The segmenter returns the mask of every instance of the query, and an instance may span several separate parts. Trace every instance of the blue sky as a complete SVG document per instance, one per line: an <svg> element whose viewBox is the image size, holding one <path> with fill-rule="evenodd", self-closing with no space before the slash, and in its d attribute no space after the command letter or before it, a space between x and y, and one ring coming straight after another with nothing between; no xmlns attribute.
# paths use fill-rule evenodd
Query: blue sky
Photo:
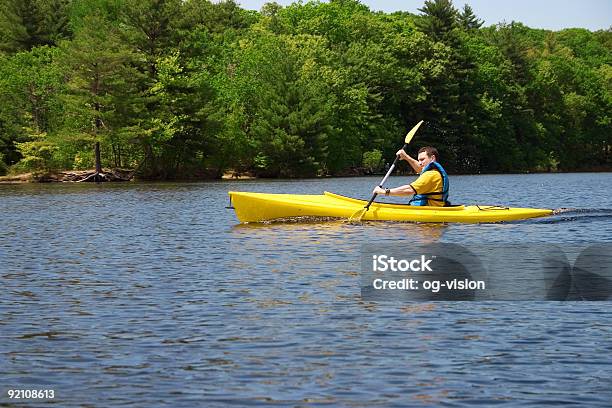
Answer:
<svg viewBox="0 0 612 408"><path fill-rule="evenodd" d="M462 8L465 3L469 4L480 19L485 20L485 25L489 25L504 21L508 22L519 21L530 27L554 30L577 27L586 28L591 30L606 29L612 27L612 0L458 0L453 1L457 8ZM403 10L418 14L418 8L423 6L425 0L361 0L362 3L368 5L372 11L381 10L387 12ZM259 10L266 0L236 0L243 8ZM285 5L292 4L292 0L275 0L280 4Z"/></svg>

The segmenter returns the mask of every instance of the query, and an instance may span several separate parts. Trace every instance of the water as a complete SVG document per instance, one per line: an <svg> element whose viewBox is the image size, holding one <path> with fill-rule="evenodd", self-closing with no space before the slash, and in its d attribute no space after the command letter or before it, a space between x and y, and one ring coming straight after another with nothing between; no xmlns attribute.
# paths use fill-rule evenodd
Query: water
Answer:
<svg viewBox="0 0 612 408"><path fill-rule="evenodd" d="M581 244L612 241L612 174L556 174L548 175L452 176L452 202L566 209L551 217L503 224L439 225L383 222L354 225L340 221L238 225L233 211L228 209L227 190L318 194L324 190L366 198L379 178L367 178L191 183L84 185L0 185L0 404L9 404L8 389L54 389L55 399L20 401L27 406L168 406L439 406L500 405L514 407L551 405L608 406L612 396L612 315L609 302L496 302L374 303L361 301L359 253L362 244L413 244L433 241L470 244L523 242ZM393 186L407 180L395 177L388 183Z"/></svg>

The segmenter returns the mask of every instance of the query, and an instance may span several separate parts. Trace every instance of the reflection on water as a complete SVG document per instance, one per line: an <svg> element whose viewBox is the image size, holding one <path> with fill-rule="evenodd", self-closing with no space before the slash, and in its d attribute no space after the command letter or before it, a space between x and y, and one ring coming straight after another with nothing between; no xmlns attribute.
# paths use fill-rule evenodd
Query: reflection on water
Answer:
<svg viewBox="0 0 612 408"><path fill-rule="evenodd" d="M6 404L6 388L54 388L57 406L179 406L315 405L324 403L343 406L492 405L503 401L511 406L538 405L557 403L606 406L609 400L611 330L608 303L446 303L383 304L363 301L360 295L360 249L363 244L412 246L419 243L540 242L572 243L607 241L612 234L612 219L604 217L578 220L543 224L528 222L478 225L365 222L357 225L339 221L238 225L232 210L226 210L228 190L319 194L324 189L351 196L368 195L377 180L367 178L286 181L162 184L0 186L0 311L1 404ZM453 177L453 201L560 208L612 208L609 197L593 196L588 204L574 198L589 194L579 177L564 175L562 184L575 193L570 197L556 197L549 187L559 182L557 175ZM589 189L609 185L610 175L595 175ZM520 194L508 187L521 184ZM538 195L532 202L526 190Z"/></svg>
<svg viewBox="0 0 612 408"><path fill-rule="evenodd" d="M351 222L345 219L340 219L316 217L298 217L300 218L253 223L236 224L232 226L232 232L248 234L251 231L256 230L258 234L268 235L268 232L274 236L278 231L288 232L289 231L304 231L308 232L325 230L330 233L337 232L354 233L365 230L368 234L374 231L386 231L394 234L407 234L406 239L422 243L430 243L439 241L442 237L446 228L448 228L449 224L437 223L388 222L386 221L363 221L359 223ZM332 234L331 238L337 237Z"/></svg>

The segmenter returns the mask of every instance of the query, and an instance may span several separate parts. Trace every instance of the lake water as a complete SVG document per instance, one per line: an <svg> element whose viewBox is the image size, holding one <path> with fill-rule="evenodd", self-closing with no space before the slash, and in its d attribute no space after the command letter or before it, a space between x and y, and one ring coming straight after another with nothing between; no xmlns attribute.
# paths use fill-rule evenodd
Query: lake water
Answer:
<svg viewBox="0 0 612 408"><path fill-rule="evenodd" d="M501 224L449 225L375 222L354 225L342 221L239 225L229 205L227 190L318 194L325 190L366 199L379 178L347 178L270 181L235 181L196 183L65 184L0 185L0 406L17 402L8 398L9 389L54 390L54 400L20 400L26 406L164 406L348 406L355 407L496 405L514 407L555 405L608 406L612 398L612 303L606 302L431 302L390 303L362 301L360 293L360 251L363 244L389 245L438 242L477 245L481 243L557 243L576 245L612 241L612 174L571 174L451 176L452 202L566 209L551 217ZM388 185L395 186L411 178L393 177Z"/></svg>

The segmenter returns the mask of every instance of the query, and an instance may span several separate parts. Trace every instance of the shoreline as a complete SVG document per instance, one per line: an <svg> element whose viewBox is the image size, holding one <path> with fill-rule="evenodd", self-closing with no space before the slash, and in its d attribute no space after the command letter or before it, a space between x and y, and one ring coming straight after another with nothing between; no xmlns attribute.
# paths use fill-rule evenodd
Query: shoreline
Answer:
<svg viewBox="0 0 612 408"><path fill-rule="evenodd" d="M20 184L53 183L72 183L86 181L75 179L95 173L95 169L88 170L67 170L39 173L31 172L0 176L0 184ZM119 173L123 178L104 182L123 182L146 181L200 181L223 180L254 180L259 178L245 174L237 174L231 171L225 172L220 179L212 178L185 178L170 180L148 179L140 179L135 176L135 170L119 169L103 169L103 173Z"/></svg>
<svg viewBox="0 0 612 408"><path fill-rule="evenodd" d="M337 178L346 178L369 177L384 176L385 173L358 174L340 175L329 175L309 177L294 177L290 178L272 177L259 177L247 174L237 174L232 171L225 172L221 178L201 178L157 179L142 179L135 177L133 170L117 169L113 169L108 172L121 172L124 178L105 182L161 181L187 182L210 181L241 181L264 180L289 180L312 179ZM86 180L75 180L75 177L89 174L96 171L92 169L90 170L66 170L53 172L39 173L32 172L0 176L0 185L21 184L50 183L74 183ZM518 172L496 173L449 173L449 176L470 176L503 175L544 174L598 173L611 173L612 169L586 169L584 170L558 171L540 171ZM400 172L395 176L416 176L415 173Z"/></svg>

